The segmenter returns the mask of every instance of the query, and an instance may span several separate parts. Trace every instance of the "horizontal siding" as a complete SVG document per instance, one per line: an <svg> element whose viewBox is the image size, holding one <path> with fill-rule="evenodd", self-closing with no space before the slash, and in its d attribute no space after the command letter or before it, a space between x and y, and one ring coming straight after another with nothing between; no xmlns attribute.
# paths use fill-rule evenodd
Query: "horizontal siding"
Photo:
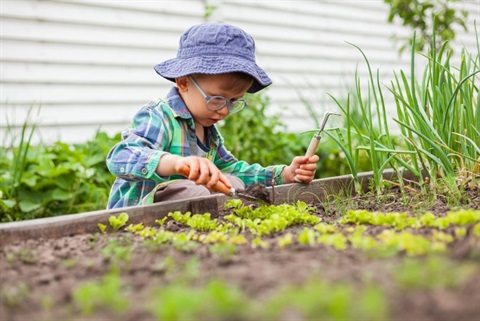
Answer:
<svg viewBox="0 0 480 321"><path fill-rule="evenodd" d="M204 20L204 1L19 1L2 1L0 16L1 55L0 130L5 133L7 126L21 126L31 106L40 106L40 111L35 120L39 126L39 139L50 141L59 139L69 142L83 141L92 137L95 131L100 128L110 133L118 132L128 125L133 115L141 105L153 98L164 96L172 84L157 75L152 68L155 64L175 56L179 37L187 28ZM342 99L346 96L348 86L352 87L356 70L363 86L367 86L368 72L362 53L352 45L360 47L367 57L374 72L378 69L383 83L388 85L395 69L409 71L409 54L399 55L393 36L404 37L409 35L408 30L398 24L387 24L388 7L381 0L371 1L225 1L218 0L209 2L217 7L210 20L228 22L242 27L256 39L257 63L265 69L275 83L264 92L273 102L269 114L281 113L290 130L298 131L315 126L302 100L307 99L320 115L326 110L337 109L329 95ZM473 52L476 47L473 18L480 16L478 1L465 1L457 5L470 11L469 33L459 30L454 47L460 48L460 43ZM419 59L417 69L421 71L423 62Z"/></svg>

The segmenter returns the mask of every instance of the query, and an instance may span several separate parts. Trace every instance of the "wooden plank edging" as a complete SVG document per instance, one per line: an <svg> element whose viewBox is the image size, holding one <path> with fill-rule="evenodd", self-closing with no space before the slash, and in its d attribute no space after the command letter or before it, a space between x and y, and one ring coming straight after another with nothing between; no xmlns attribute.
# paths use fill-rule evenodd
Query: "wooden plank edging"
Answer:
<svg viewBox="0 0 480 321"><path fill-rule="evenodd" d="M142 223L146 225L154 224L156 219L160 219L175 211L198 213L211 213L213 218L218 216L220 211L224 209L224 202L230 198L224 195L212 195L210 196L158 203L144 206L135 206L117 209L88 212L14 222L0 223L0 246L34 238L56 238L81 234L99 232L98 223L108 225L108 218L112 215L116 215L125 212L129 215L129 223L135 224ZM337 195L341 192L354 197L355 191L352 175L345 175L329 178L317 179L308 184L287 184L268 188L275 205L301 200L307 202L317 202L326 200L330 195ZM359 173L359 177L364 193L368 190L370 180L374 177L372 172ZM385 179L393 180L397 176L393 170L386 170L383 175Z"/></svg>

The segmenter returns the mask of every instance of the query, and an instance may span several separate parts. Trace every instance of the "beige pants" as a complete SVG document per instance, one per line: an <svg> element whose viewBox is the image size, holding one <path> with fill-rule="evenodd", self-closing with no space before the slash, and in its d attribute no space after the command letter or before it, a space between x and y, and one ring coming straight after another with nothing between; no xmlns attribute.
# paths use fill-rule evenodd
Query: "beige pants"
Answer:
<svg viewBox="0 0 480 321"><path fill-rule="evenodd" d="M180 179L182 180L175 181L165 186L164 188L160 189L155 193L154 202L161 202L166 201L183 199L196 197L203 196L207 196L213 194L206 187L202 185L198 185L194 182L190 180L186 179ZM237 190L243 190L245 187L244 183L238 178L234 176L230 175L225 175L229 180L233 187Z"/></svg>

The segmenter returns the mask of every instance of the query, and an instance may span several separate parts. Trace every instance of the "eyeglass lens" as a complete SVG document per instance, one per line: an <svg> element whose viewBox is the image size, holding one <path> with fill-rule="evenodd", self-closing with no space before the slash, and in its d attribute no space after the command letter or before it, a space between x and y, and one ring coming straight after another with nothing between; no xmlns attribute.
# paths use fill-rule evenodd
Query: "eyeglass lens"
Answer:
<svg viewBox="0 0 480 321"><path fill-rule="evenodd" d="M223 108L226 104L229 111L229 113L234 113L239 111L243 109L246 105L244 101L242 100L231 102L227 102L227 101L224 97L218 96L213 96L208 100L206 105L209 110L218 110L222 108Z"/></svg>

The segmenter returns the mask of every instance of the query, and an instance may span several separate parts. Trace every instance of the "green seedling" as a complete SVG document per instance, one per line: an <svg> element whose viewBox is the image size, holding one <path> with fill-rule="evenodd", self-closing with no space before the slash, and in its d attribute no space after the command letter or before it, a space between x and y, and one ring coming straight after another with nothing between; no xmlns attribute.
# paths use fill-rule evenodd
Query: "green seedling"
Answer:
<svg viewBox="0 0 480 321"><path fill-rule="evenodd" d="M278 247L280 248L284 248L289 246L293 244L293 237L292 233L286 233L286 234L278 238L277 243Z"/></svg>
<svg viewBox="0 0 480 321"><path fill-rule="evenodd" d="M106 233L106 230L107 226L105 224L99 223L97 225L101 233Z"/></svg>
<svg viewBox="0 0 480 321"><path fill-rule="evenodd" d="M270 246L269 242L264 240L260 237L255 237L251 242L251 247L255 249L256 248L268 249Z"/></svg>
<svg viewBox="0 0 480 321"><path fill-rule="evenodd" d="M27 301L30 292L28 286L24 283L20 282L14 286L8 285L10 286L3 286L0 290L0 301L3 301L7 308L14 308L21 305Z"/></svg>
<svg viewBox="0 0 480 321"><path fill-rule="evenodd" d="M180 320L243 320L250 300L237 288L227 284L221 280L210 280L205 285L198 287L194 287L184 283L175 283L160 288L154 292L149 303L149 309L157 320L169 320L173 321Z"/></svg>
<svg viewBox="0 0 480 321"><path fill-rule="evenodd" d="M312 246L316 243L315 240L316 234L315 236L315 231L309 228L304 228L300 234L298 236L298 240L299 244L303 245L307 245Z"/></svg>
<svg viewBox="0 0 480 321"><path fill-rule="evenodd" d="M237 247L233 244L229 243L217 243L215 244L209 245L209 249L210 253L211 253L218 256L223 261L229 261L235 255L237 251Z"/></svg>
<svg viewBox="0 0 480 321"><path fill-rule="evenodd" d="M113 216L113 215L109 217L109 222L114 231L118 231L121 227L125 226L128 221L129 217L127 213L126 212L122 212L118 217Z"/></svg>
<svg viewBox="0 0 480 321"><path fill-rule="evenodd" d="M106 309L120 316L128 310L130 301L128 300L121 283L121 278L118 271L114 269L102 277L101 281L93 281L87 282L74 289L72 297L74 306L77 307L84 316L91 316L96 311L102 309Z"/></svg>
<svg viewBox="0 0 480 321"><path fill-rule="evenodd" d="M160 226L164 226L165 223L168 218L168 216L164 217L165 218L155 220L155 223L159 224Z"/></svg>
<svg viewBox="0 0 480 321"><path fill-rule="evenodd" d="M195 231L192 231L187 234L182 232L181 233L173 234L172 240L172 244L174 248L180 251L188 253L195 251L199 246L197 242L192 240L193 236L195 235Z"/></svg>
<svg viewBox="0 0 480 321"><path fill-rule="evenodd" d="M468 263L457 263L445 257L434 256L423 259L418 259L408 258L402 261L401 265L395 266L392 270L392 276L399 287L410 289L416 289L457 288L466 282L474 273L478 273L478 266Z"/></svg>
<svg viewBox="0 0 480 321"><path fill-rule="evenodd" d="M315 320L319 318L327 320L374 320L383 321L388 320L388 303L384 293L378 287L366 286L360 289L355 289L351 284L345 283L332 283L316 278L311 277L305 284L292 286L292 285L278 291L274 296L269 298L262 306L260 312L261 317L258 319L273 320L279 320L284 313L288 312L301 316L301 319L310 320Z"/></svg>
<svg viewBox="0 0 480 321"><path fill-rule="evenodd" d="M106 246L102 250L102 255L107 258L111 260L115 264L128 262L134 250L129 240L125 241L112 238L113 239L108 239Z"/></svg>

